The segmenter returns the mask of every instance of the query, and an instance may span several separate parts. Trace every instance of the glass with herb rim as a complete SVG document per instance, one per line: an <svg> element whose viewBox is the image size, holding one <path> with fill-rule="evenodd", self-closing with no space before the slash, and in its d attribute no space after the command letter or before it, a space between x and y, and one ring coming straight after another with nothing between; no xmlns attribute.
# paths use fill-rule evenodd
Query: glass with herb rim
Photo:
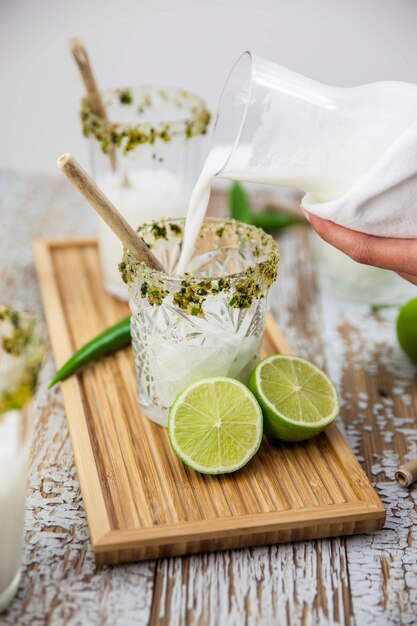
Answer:
<svg viewBox="0 0 417 626"><path fill-rule="evenodd" d="M202 165L204 140L210 117L204 101L198 96L181 89L152 86L138 86L124 89L113 89L103 92L108 119L101 118L92 112L87 98L83 100L81 114L84 135L90 138L91 169L93 177L99 186L133 227L155 219L185 217L192 189ZM127 289L121 280L117 267L122 254L121 244L106 224L101 219L98 224L100 252L106 290L116 296L127 300Z"/></svg>
<svg viewBox="0 0 417 626"><path fill-rule="evenodd" d="M25 498L32 426L31 411L32 401L42 360L42 346L36 330L34 319L23 313L18 313L0 305L0 613L4 610L16 593L20 577L24 522Z"/></svg>
<svg viewBox="0 0 417 626"><path fill-rule="evenodd" d="M140 226L138 231L165 268L166 273L156 271L137 261L125 250L120 269L123 279L128 285L130 295L132 344L137 378L139 401L145 415L159 424L166 426L169 409L179 392L194 381L207 376L229 376L246 382L258 359L263 337L269 292L277 276L278 252L275 241L261 229L231 219L207 218L201 229L196 248L187 274L175 276L174 271L179 257L185 219L166 220Z"/></svg>

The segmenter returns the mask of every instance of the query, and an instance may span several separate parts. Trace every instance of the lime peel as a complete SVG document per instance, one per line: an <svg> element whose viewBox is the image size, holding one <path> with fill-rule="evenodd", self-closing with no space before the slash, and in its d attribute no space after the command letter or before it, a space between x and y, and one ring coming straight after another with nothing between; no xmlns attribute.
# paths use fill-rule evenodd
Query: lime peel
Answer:
<svg viewBox="0 0 417 626"><path fill-rule="evenodd" d="M339 413L340 407L337 391L333 383L327 375L314 364L299 357L291 355L274 355L265 358L258 364L250 376L249 387L256 397L262 408L264 416L264 429L266 434L276 439L295 442L307 439L321 432L333 422ZM316 418L322 416L320 420Z"/></svg>

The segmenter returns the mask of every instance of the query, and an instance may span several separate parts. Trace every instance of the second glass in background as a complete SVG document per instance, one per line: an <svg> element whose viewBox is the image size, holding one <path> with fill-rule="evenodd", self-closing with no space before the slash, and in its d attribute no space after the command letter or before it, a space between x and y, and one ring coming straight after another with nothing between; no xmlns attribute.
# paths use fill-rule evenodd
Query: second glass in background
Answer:
<svg viewBox="0 0 417 626"><path fill-rule="evenodd" d="M91 167L93 178L134 229L140 224L163 218L185 217L192 189L199 172L204 155L204 138L210 117L204 102L200 97L180 89L151 86L140 86L124 89L112 89L102 93L109 121L92 113L87 99L84 99L81 113L84 134L90 138ZM119 298L128 299L127 290L120 277L118 267L122 254L122 246L106 224L99 220L99 237L100 253L106 290Z"/></svg>
<svg viewBox="0 0 417 626"><path fill-rule="evenodd" d="M340 300L377 306L386 305L401 305L411 298L416 296L416 288L408 282L392 271L357 263L339 250L324 241L313 232L313 244L318 274L319 285L325 293Z"/></svg>
<svg viewBox="0 0 417 626"><path fill-rule="evenodd" d="M42 360L43 349L33 318L0 305L0 613L7 607L17 591L21 573L26 489L32 428L32 401Z"/></svg>

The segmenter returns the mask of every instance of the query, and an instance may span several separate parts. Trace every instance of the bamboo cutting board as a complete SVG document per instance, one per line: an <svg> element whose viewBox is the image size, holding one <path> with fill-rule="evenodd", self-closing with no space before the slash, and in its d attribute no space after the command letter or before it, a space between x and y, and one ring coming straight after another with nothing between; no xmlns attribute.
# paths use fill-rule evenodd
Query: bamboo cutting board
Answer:
<svg viewBox="0 0 417 626"><path fill-rule="evenodd" d="M137 400L132 354L130 347L87 368L61 385L78 474L87 515L93 549L98 563L113 563L206 551L373 531L382 527L385 519L385 509L335 424L313 440L297 444L273 443L265 438L258 454L238 473L221 476L204 476L183 465L170 448L166 431L142 415ZM76 349L95 335L128 314L128 306L110 296L103 289L96 240L65 240L61 241L36 241L35 258L55 360L59 368ZM270 314L265 334L264 353L290 352L290 348Z"/></svg>

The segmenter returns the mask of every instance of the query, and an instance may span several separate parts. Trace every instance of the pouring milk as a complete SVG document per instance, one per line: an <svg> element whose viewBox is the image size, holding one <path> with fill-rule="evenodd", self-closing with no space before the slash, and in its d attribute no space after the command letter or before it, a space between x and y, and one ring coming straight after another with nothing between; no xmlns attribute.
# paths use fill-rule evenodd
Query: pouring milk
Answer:
<svg viewBox="0 0 417 626"><path fill-rule="evenodd" d="M208 204L211 179L216 175L230 179L293 187L305 191L301 206L311 212L349 228L373 235L410 238L417 236L417 85L400 82L381 82L350 88L335 88L314 81L246 52L235 65L224 90L219 106L213 137L213 146L192 193L187 218L182 251L176 272L183 273L188 267Z"/></svg>

